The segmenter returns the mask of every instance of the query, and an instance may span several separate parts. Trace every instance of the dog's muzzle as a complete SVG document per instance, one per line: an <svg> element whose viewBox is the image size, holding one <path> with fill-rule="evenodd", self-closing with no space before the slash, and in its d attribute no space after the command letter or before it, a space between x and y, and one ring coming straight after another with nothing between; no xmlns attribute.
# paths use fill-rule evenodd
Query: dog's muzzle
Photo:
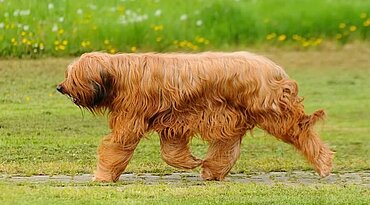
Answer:
<svg viewBox="0 0 370 205"><path fill-rule="evenodd" d="M58 85L56 89L57 91L63 94L66 94L64 92L64 88L60 85Z"/></svg>

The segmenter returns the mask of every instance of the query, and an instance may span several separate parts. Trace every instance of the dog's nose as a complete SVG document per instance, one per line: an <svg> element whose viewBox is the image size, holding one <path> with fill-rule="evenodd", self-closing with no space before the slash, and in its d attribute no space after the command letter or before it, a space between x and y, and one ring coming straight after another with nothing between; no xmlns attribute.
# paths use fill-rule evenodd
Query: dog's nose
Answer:
<svg viewBox="0 0 370 205"><path fill-rule="evenodd" d="M60 85L58 85L56 89L57 89L57 91L63 94L64 94L64 88Z"/></svg>

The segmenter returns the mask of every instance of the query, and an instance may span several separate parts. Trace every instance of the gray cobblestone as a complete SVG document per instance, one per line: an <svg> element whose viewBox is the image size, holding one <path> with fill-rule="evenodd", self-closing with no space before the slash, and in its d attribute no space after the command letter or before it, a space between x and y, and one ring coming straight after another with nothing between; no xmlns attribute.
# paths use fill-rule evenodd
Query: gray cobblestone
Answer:
<svg viewBox="0 0 370 205"><path fill-rule="evenodd" d="M284 184L303 184L307 185L322 184L337 184L341 185L348 184L360 185L361 186L370 187L370 172L344 173L340 173L332 174L325 178L321 178L312 172L295 171L293 172L275 172L265 173L243 174L229 174L225 179L226 182L246 183L271 184L281 183ZM146 184L171 183L188 183L205 184L198 173L176 173L160 176L161 175L147 173L141 174L136 174L129 173L120 175L119 182L128 183L133 183L140 182ZM26 182L37 183L54 182L71 183L69 182L80 183L91 182L93 175L91 174L86 174L73 176L59 175L52 176L38 175L28 177L18 176L11 176L2 174L4 175L0 175L0 181L17 182Z"/></svg>

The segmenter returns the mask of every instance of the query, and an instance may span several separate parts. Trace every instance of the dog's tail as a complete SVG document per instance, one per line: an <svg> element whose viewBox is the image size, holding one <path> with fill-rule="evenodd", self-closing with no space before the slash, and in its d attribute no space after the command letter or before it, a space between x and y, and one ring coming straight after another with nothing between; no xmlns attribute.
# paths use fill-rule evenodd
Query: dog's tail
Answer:
<svg viewBox="0 0 370 205"><path fill-rule="evenodd" d="M327 145L323 143L319 136L314 129L314 125L319 121L324 119L326 115L324 110L317 110L311 115L305 115L300 121L298 125L300 130L301 130L296 140L293 144L306 158L314 167L317 172L323 177L329 175L332 169L332 161L334 153L329 149Z"/></svg>

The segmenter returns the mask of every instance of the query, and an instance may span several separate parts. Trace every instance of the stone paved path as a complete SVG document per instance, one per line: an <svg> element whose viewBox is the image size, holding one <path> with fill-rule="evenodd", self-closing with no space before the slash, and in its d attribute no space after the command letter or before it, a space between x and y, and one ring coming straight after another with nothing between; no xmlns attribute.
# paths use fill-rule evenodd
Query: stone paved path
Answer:
<svg viewBox="0 0 370 205"><path fill-rule="evenodd" d="M225 181L241 183L255 183L272 185L280 183L285 184L304 184L308 185L323 184L332 184L347 185L347 184L364 186L370 188L370 172L345 173L333 174L325 178L321 178L312 172L295 171L293 172L272 172L266 173L244 174L230 174L226 177ZM201 184L205 183L200 177L198 173L175 173L168 175L160 175L144 173L145 174L125 174L121 175L119 182L127 184L134 183L152 184L167 183L173 184L180 183L184 183ZM12 176L0 175L0 181L17 182L28 182L37 183L50 182L73 183L83 183L90 182L92 178L92 174L82 174L84 175L70 176L63 175L47 176L41 175L28 177Z"/></svg>

